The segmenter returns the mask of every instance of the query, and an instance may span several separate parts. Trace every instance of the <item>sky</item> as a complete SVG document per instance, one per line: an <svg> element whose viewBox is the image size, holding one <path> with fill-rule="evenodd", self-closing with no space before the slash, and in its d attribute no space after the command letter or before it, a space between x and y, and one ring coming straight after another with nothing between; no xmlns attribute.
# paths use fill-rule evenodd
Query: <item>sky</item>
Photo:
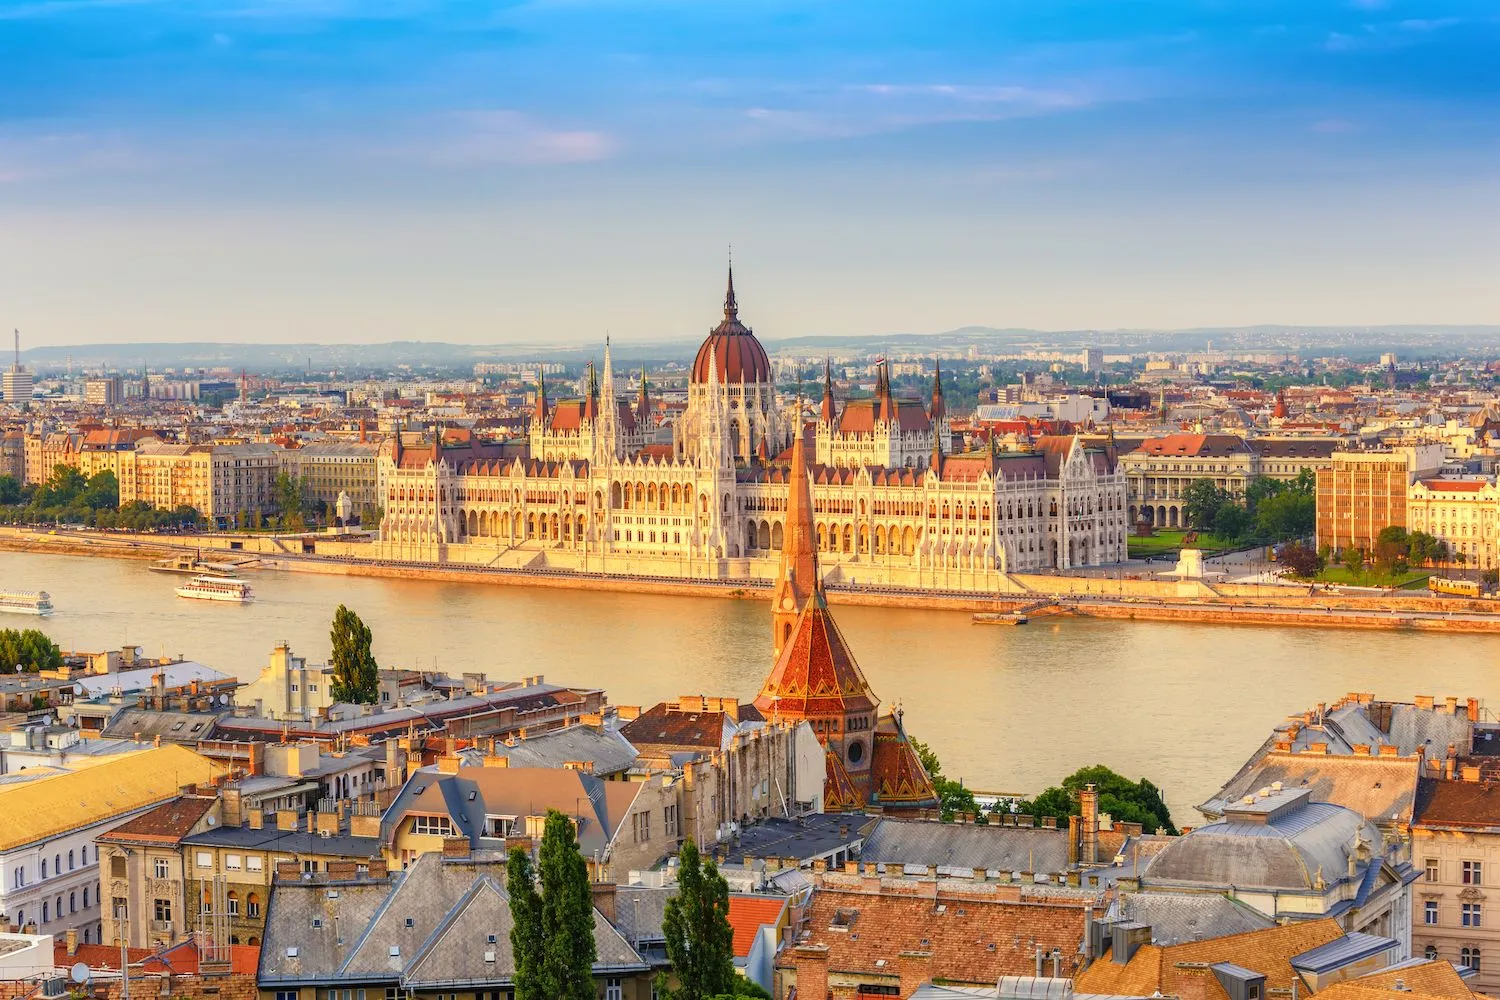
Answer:
<svg viewBox="0 0 1500 1000"><path fill-rule="evenodd" d="M1500 323L1500 7L1491 0L681 0L0 0L0 327L18 327L29 346L148 341L579 343L693 338L717 321L731 245L743 317L765 338L942 331L969 325L1069 330L1283 324Z"/></svg>

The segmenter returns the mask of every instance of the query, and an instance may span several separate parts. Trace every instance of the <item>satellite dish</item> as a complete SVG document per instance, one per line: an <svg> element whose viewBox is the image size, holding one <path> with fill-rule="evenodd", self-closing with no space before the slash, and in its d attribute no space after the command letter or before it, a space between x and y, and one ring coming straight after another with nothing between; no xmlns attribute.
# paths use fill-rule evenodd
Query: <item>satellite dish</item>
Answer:
<svg viewBox="0 0 1500 1000"><path fill-rule="evenodd" d="M87 983L90 979L91 971L87 965L81 962L72 966L70 974L72 981L80 984Z"/></svg>
<svg viewBox="0 0 1500 1000"><path fill-rule="evenodd" d="M229 699L227 693L221 693L218 697L219 704L223 705L227 704Z"/></svg>
<svg viewBox="0 0 1500 1000"><path fill-rule="evenodd" d="M210 815L207 819L207 825L211 827L215 826L217 821L214 816Z"/></svg>

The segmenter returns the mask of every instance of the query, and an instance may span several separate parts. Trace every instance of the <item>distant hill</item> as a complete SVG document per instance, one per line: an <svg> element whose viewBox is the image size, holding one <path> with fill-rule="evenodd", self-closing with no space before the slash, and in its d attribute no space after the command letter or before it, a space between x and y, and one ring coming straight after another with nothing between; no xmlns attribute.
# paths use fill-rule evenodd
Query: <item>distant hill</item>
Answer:
<svg viewBox="0 0 1500 1000"><path fill-rule="evenodd" d="M851 336L813 335L763 339L772 352L803 353L870 351L913 352L975 348L1065 350L1091 346L1137 351L1203 351L1210 343L1219 350L1297 351L1312 356L1324 353L1363 355L1383 351L1408 352L1424 356L1449 356L1500 343L1500 325L1404 325L1332 327L1262 325L1245 327L1206 327L1177 330L1044 330L971 326L936 333L894 332ZM362 368L385 370L402 366L449 369L466 367L480 361L583 361L601 356L602 344L458 344L430 341L397 341L369 345L232 343L203 342L106 344L38 347L22 352L23 360L35 369L58 369L71 361L77 368L162 368L297 369L357 371ZM701 341L695 337L614 344L612 354L618 364L688 359Z"/></svg>

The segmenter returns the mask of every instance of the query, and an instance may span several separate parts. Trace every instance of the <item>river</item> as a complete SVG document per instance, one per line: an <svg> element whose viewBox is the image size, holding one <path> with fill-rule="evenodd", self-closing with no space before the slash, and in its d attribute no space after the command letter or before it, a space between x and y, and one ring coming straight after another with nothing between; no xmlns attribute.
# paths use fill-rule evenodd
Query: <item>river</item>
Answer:
<svg viewBox="0 0 1500 1000"><path fill-rule="evenodd" d="M1500 636L1072 620L1039 621L1024 627L972 626L967 613L836 606L838 624L877 694L904 707L907 730L937 751L946 773L982 790L1035 792L1082 766L1102 762L1132 777L1147 776L1161 786L1178 823L1200 822L1192 807L1217 789L1285 716L1358 689L1396 700L1427 693L1490 700ZM155 573L140 561L0 552L0 588L49 590L58 612L38 625L65 649L95 650L133 643L150 655L182 655L247 680L256 676L277 639L314 661L328 657L331 613L341 601L357 611L373 629L375 654L381 665L482 672L497 679L540 673L553 682L604 687L612 704L650 704L685 693L753 697L769 667L769 610L765 602L264 572L252 573L257 600L246 607L180 600L172 592L182 577ZM37 620L5 615L0 627L35 627Z"/></svg>

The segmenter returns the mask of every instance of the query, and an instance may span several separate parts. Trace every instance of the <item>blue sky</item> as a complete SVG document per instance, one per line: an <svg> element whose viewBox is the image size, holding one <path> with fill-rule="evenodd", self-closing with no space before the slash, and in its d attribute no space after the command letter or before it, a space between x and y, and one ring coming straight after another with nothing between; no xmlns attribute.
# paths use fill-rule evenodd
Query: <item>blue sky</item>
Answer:
<svg viewBox="0 0 1500 1000"><path fill-rule="evenodd" d="M512 3L361 0L0 0L0 317L36 344L178 339L367 341L397 338L560 343L692 336L715 320L727 245L734 243L745 315L766 337L941 330L969 324L1063 329L1285 323L1500 323L1500 6L1479 0L1292 0L840 2L552 0Z"/></svg>

